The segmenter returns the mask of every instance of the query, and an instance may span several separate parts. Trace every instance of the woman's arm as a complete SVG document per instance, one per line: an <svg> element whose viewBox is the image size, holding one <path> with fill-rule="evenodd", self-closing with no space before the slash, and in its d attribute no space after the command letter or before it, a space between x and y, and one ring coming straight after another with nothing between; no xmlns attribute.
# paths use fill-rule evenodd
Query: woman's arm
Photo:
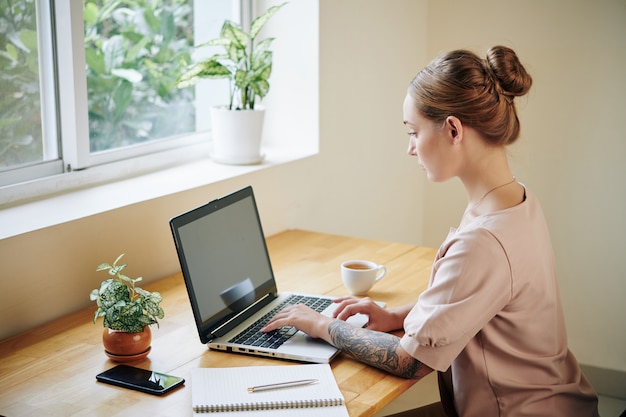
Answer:
<svg viewBox="0 0 626 417"><path fill-rule="evenodd" d="M402 377L420 379L432 371L432 369L410 356L400 345L400 338L391 334L369 329L369 323L367 328L358 328L341 320L321 315L305 305L300 304L287 307L275 315L262 330L267 332L283 326L293 326L315 338L321 338L362 362Z"/></svg>
<svg viewBox="0 0 626 417"><path fill-rule="evenodd" d="M408 354L400 345L400 338L391 334L355 327L343 321L335 320L329 323L328 330L331 344L362 362L401 377L415 379L420 379L429 374L433 370Z"/></svg>

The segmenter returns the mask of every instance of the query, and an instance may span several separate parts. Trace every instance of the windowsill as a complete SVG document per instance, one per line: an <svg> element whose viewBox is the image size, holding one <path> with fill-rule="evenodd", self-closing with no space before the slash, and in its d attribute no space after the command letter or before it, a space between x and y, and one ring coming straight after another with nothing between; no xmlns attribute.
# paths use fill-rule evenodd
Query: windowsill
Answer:
<svg viewBox="0 0 626 417"><path fill-rule="evenodd" d="M138 162L138 158L60 175L55 178L40 180L5 188L0 199L0 239L3 239L145 201L192 189L312 156L316 151L288 150L264 148L265 159L259 164L240 166L217 164L209 158L208 144L204 143L179 150L152 155ZM131 171L143 173L133 175ZM178 163L167 162L175 159ZM55 194L49 190L57 190Z"/></svg>

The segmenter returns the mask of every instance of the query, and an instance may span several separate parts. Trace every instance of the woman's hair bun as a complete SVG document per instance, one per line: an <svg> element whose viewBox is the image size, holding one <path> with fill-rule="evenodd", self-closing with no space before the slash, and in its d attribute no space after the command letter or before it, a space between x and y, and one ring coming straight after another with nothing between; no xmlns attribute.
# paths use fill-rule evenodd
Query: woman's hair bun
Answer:
<svg viewBox="0 0 626 417"><path fill-rule="evenodd" d="M496 145L509 145L519 138L520 126L515 104L515 97L526 95L531 88L532 80L513 50L503 46L495 46L488 50L487 58L481 58L469 50L454 50L443 54L436 58L416 75L410 85L408 92L414 100L415 109L423 116L437 123L442 123L449 115L454 115L467 125L477 130L487 142Z"/></svg>
<svg viewBox="0 0 626 417"><path fill-rule="evenodd" d="M513 50L504 46L494 46L488 50L486 60L490 71L492 72L500 86L503 93L512 96L523 96L530 90L532 83L532 78L526 71Z"/></svg>

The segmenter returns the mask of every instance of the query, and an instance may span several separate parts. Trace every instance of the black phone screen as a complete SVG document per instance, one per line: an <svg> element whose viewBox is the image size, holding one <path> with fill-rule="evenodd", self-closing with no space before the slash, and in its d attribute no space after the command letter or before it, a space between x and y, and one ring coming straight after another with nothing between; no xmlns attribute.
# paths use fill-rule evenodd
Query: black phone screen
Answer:
<svg viewBox="0 0 626 417"><path fill-rule="evenodd" d="M99 381L144 392L157 395L161 395L181 385L185 382L183 378L125 365L119 365L97 375L96 378Z"/></svg>

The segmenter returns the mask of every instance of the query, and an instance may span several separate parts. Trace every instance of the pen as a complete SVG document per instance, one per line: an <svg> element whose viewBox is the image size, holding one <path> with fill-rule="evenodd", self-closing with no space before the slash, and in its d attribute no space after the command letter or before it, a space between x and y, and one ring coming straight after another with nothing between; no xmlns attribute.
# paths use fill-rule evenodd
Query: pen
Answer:
<svg viewBox="0 0 626 417"><path fill-rule="evenodd" d="M320 382L316 379L307 379L305 380L300 380L280 383L264 385L249 387L248 390L249 393L276 389L287 388L297 386L313 384Z"/></svg>

